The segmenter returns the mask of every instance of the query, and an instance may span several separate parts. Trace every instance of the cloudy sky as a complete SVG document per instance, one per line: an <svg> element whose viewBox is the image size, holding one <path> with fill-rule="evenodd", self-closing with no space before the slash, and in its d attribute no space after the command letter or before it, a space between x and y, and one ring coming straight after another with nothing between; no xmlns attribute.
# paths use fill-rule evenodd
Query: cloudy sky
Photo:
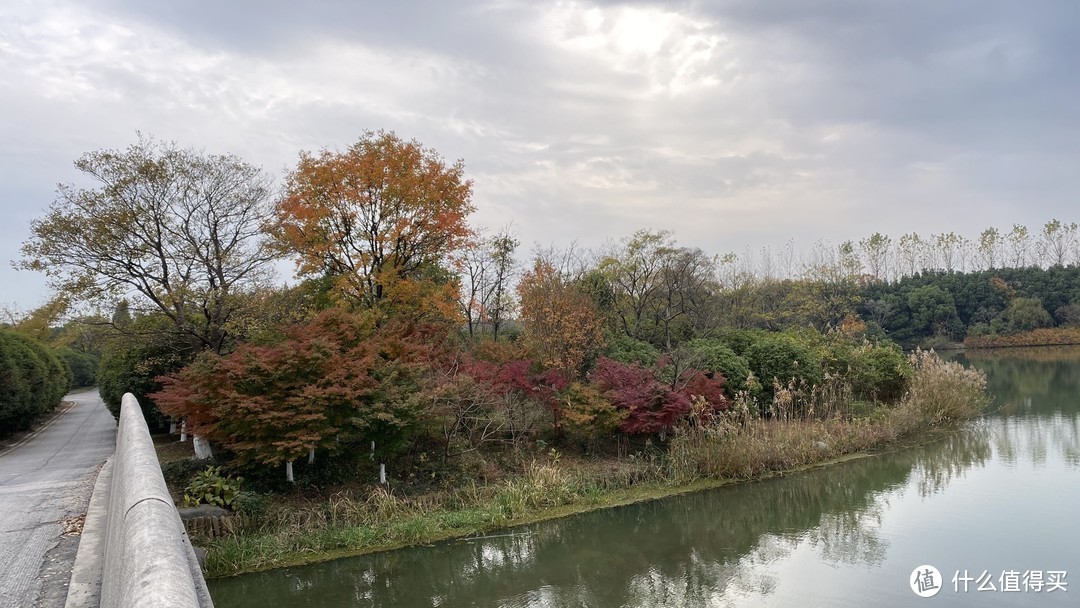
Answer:
<svg viewBox="0 0 1080 608"><path fill-rule="evenodd" d="M89 150L127 147L139 131L213 153L235 153L279 176L295 164L299 150L343 149L365 130L387 129L421 141L449 159L463 159L474 185L475 223L493 228L512 223L524 243L600 245L641 228L673 229L680 243L719 253L797 242L856 240L877 231L892 235L956 231L970 237L987 227L1040 226L1049 219L1080 220L1075 200L1080 158L1080 4L1072 0L1033 2L982 0L719 0L712 2L370 1L323 0L287 1L4 0L0 7L0 250L0 302L31 308L49 295L43 277L9 267L34 218L42 216L60 182L80 181L71 161Z"/></svg>

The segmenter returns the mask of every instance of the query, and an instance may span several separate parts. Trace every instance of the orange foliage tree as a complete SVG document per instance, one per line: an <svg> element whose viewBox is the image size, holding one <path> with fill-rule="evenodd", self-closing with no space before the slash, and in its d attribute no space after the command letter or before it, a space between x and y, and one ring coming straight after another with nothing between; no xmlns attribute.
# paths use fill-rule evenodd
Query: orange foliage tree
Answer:
<svg viewBox="0 0 1080 608"><path fill-rule="evenodd" d="M523 275L518 285L520 316L524 325L523 338L540 363L546 367L560 371L568 378L579 377L589 356L599 351L603 346L602 322L589 295L577 288L548 262L538 259L531 270Z"/></svg>
<svg viewBox="0 0 1080 608"><path fill-rule="evenodd" d="M464 244L472 234L465 220L475 210L471 202L471 181L464 178L462 161L449 165L434 151L415 141L404 141L391 132L367 132L345 152L302 153L297 168L287 176L285 195L276 203L275 218L269 229L282 250L298 255L298 275L311 277L332 276L339 296L356 299L368 306L379 305L394 287L423 292L411 284L422 282L453 286L454 281L439 271L449 254ZM453 309L457 286L433 294L440 308Z"/></svg>

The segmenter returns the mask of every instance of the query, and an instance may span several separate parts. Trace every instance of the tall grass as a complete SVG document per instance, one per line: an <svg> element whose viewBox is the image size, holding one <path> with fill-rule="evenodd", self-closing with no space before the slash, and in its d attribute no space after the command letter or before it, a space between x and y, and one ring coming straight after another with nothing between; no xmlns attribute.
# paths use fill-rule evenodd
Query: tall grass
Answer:
<svg viewBox="0 0 1080 608"><path fill-rule="evenodd" d="M954 362L944 361L931 351L916 351L909 359L914 370L907 392L896 410L896 416L900 417L898 424L912 425L903 427L907 433L923 427L960 422L977 416L989 405L991 398L986 389L986 377L983 372Z"/></svg>
<svg viewBox="0 0 1080 608"><path fill-rule="evenodd" d="M771 471L785 470L886 444L924 429L952 425L977 416L989 403L985 375L980 371L941 359L931 351L918 351L909 357L913 372L907 392L895 406L879 405L859 418L855 416L850 390L826 383L824 388L777 387L769 419L747 419L734 408L732 414L707 425L689 425L681 429L672 442L668 463L671 477L681 483L702 478L753 478Z"/></svg>

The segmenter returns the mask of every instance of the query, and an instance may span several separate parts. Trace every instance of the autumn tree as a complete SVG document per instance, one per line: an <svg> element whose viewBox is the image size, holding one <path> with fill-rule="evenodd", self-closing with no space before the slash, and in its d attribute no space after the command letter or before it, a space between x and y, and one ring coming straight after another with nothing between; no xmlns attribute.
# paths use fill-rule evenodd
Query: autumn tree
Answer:
<svg viewBox="0 0 1080 608"><path fill-rule="evenodd" d="M97 185L90 189L62 184L46 216L31 223L32 236L23 245L21 267L45 272L58 292L74 300L129 299L135 305L162 313L189 340L193 348L222 352L228 337L227 324L237 307L235 295L263 282L268 272L267 263L275 257L264 241L262 230L268 208L270 181L261 170L231 155L211 155L142 137L126 150L102 150L88 153L75 162L76 168Z"/></svg>
<svg viewBox="0 0 1080 608"><path fill-rule="evenodd" d="M603 346L602 324L589 295L577 288L546 259L536 259L532 269L523 275L518 285L520 308L520 317L524 325L523 339L544 366L559 370L569 378L579 377L587 359Z"/></svg>
<svg viewBox="0 0 1080 608"><path fill-rule="evenodd" d="M450 456L452 444L462 441L469 450L484 443L501 442L516 445L521 439L537 432L542 420L551 419L553 430L558 432L562 421L563 405L560 395L567 385L565 377L557 370L542 370L528 360L519 358L503 361L490 361L477 357L484 349L475 349L467 353L460 353L452 365L439 369L434 381L425 395L429 400L431 417L438 422L445 444L445 453ZM510 348L516 356L518 349ZM489 340L488 345L497 344Z"/></svg>
<svg viewBox="0 0 1080 608"><path fill-rule="evenodd" d="M414 325L391 323L376 327L373 314L354 314L331 308L315 318L310 324L294 327L285 341L270 347L243 345L225 357L204 354L181 372L162 378L163 389L152 396L164 412L186 419L194 431L235 452L242 460L271 464L289 462L316 449L333 454L372 440L391 445L404 438L422 411L421 385L434 352L438 349L441 336Z"/></svg>
<svg viewBox="0 0 1080 608"><path fill-rule="evenodd" d="M340 296L372 307L384 301L390 287L403 287L420 280L433 280L423 276L426 269L445 265L448 255L466 243L471 233L465 221L474 208L471 202L471 182L464 178L463 162L448 164L433 150L423 147L418 141L404 141L393 132L367 132L344 152L301 153L298 165L287 177L284 196L277 202L271 231L281 250L297 255L297 273L304 277L331 277Z"/></svg>
<svg viewBox="0 0 1080 608"><path fill-rule="evenodd" d="M627 336L639 340L649 341L653 339L650 314L653 303L661 298L664 252L675 247L671 233L666 231L652 232L643 230L624 240L621 249L602 261L600 266L611 282L616 298L615 312L620 328Z"/></svg>
<svg viewBox="0 0 1080 608"><path fill-rule="evenodd" d="M624 411L618 426L621 431L628 434L658 434L672 429L677 421L690 412L692 399L701 399L709 412L717 412L728 408L730 404L723 392L723 379L720 375L710 376L697 369L687 369L663 382L658 377L659 369L651 369L632 364L624 364L601 356L590 374L590 385L617 409Z"/></svg>

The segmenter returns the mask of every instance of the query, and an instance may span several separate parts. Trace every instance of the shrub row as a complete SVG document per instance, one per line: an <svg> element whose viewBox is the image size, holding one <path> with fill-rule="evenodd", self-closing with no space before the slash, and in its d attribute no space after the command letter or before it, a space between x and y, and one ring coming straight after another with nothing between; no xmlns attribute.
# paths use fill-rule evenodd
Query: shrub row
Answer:
<svg viewBox="0 0 1080 608"><path fill-rule="evenodd" d="M45 346L24 336L9 331L0 331L0 437L5 437L15 432L29 428L38 417L53 410L71 386L72 376L70 368Z"/></svg>

